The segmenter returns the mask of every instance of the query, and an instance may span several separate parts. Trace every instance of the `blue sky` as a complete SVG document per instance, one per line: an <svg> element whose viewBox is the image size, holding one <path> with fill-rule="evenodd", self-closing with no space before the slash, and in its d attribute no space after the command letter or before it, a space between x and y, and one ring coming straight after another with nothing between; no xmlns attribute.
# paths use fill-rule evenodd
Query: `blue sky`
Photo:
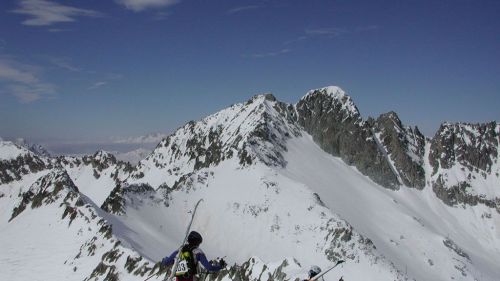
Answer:
<svg viewBox="0 0 500 281"><path fill-rule="evenodd" d="M104 142L112 137L138 136L153 132L169 133L190 120L197 120L232 104L245 101L255 94L271 92L282 101L295 103L310 89L337 84L351 95L364 118L395 110L405 124L419 127L427 136L432 136L443 121L482 122L500 119L500 1L461 0L329 1L291 1L99 0L74 1L48 0L3 0L0 4L0 134L4 139L20 137L43 143L67 141Z"/></svg>

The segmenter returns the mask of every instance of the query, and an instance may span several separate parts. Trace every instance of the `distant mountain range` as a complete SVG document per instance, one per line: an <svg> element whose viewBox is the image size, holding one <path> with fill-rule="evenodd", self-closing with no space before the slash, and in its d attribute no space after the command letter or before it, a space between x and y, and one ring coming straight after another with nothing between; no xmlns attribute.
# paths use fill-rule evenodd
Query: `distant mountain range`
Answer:
<svg viewBox="0 0 500 281"><path fill-rule="evenodd" d="M426 139L416 127L405 126L394 111L363 120L351 97L339 88L333 86L310 91L295 104L282 103L270 94L256 96L195 122L191 121L169 136L154 135L162 139L152 151L140 151L132 156L141 160L135 165L119 160L109 152L101 151L85 156L52 156L22 143L0 140L0 280L142 280L154 273L152 280L162 280L169 269L160 267L157 261L180 246L193 204L200 198L204 199L192 226L204 236L202 247L209 257L225 256L230 265L219 274L207 276L207 280L305 280L309 266L315 264L324 269L341 259L347 262L326 275L327 280L338 280L342 275L346 281L377 280L497 280L500 275L500 124L495 121L483 124L443 123L434 137Z"/></svg>

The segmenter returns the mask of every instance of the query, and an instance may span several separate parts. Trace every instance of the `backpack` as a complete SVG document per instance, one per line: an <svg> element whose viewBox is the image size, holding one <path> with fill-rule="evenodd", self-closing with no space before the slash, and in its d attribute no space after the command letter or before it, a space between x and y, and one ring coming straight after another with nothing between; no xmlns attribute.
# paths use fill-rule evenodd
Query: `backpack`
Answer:
<svg viewBox="0 0 500 281"><path fill-rule="evenodd" d="M180 249L179 262L176 271L175 276L178 277L187 277L194 276L197 272L195 256L194 257L193 249L187 245L185 245Z"/></svg>

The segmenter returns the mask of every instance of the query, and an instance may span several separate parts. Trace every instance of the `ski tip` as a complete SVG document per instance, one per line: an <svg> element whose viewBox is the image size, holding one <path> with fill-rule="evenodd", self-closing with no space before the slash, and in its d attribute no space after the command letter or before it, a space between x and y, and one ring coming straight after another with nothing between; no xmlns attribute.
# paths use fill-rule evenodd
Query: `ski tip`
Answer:
<svg viewBox="0 0 500 281"><path fill-rule="evenodd" d="M346 261L344 260L340 260L336 263L339 264L344 263Z"/></svg>

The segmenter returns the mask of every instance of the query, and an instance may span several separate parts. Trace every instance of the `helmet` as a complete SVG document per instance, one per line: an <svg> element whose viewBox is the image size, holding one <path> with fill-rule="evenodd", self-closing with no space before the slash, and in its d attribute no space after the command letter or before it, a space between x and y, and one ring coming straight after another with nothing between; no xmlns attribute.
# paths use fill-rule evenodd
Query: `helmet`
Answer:
<svg viewBox="0 0 500 281"><path fill-rule="evenodd" d="M195 231L191 231L188 236L187 242L192 245L197 245L201 244L203 239L202 238L201 234Z"/></svg>
<svg viewBox="0 0 500 281"><path fill-rule="evenodd" d="M309 278L311 278L317 275L321 272L321 268L315 265L311 266L311 267L309 271Z"/></svg>

